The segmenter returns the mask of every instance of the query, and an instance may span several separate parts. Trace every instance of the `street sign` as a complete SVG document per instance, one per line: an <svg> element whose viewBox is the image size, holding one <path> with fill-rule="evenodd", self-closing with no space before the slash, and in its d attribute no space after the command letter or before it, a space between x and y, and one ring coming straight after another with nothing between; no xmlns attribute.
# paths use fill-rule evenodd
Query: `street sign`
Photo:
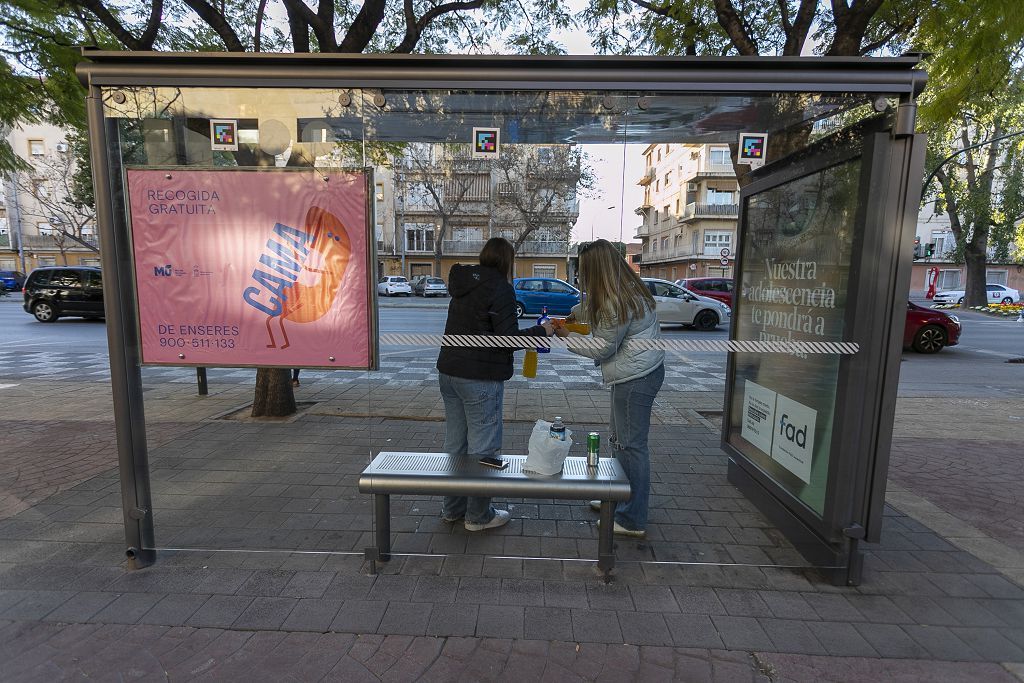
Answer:
<svg viewBox="0 0 1024 683"><path fill-rule="evenodd" d="M727 247L723 247L720 252L720 256L724 259L729 257L731 254L731 250Z"/></svg>
<svg viewBox="0 0 1024 683"><path fill-rule="evenodd" d="M726 266L729 264L729 260L727 257L723 256L720 261L722 266Z"/></svg>

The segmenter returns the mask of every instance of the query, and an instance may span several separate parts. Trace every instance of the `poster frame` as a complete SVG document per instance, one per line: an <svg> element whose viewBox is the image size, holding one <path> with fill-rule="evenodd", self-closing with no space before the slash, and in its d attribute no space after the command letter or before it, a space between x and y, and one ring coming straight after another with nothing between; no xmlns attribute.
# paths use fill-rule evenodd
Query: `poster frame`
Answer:
<svg viewBox="0 0 1024 683"><path fill-rule="evenodd" d="M753 173L753 180L741 190L739 223L741 243L746 226L746 209L748 197L856 159L861 158L859 197L852 246L844 323L847 339L860 345L858 354L840 357L835 402L843 408L835 413L830 444L830 457L823 510L820 516L729 441L733 402L737 392L735 355L730 355L727 367L721 445L729 458L729 480L747 494L791 539L800 552L820 566L833 566L837 583L859 583L862 564L856 543L879 538L886 478L877 474L887 470L904 323L905 277L900 266L913 231L908 230L902 204L906 194L905 170L914 171L924 160L920 136L893 136L894 117L878 116ZM736 255L734 291L739 292L745 254L741 248ZM734 300L734 321L744 314L745 303L739 295ZM733 327L729 339L737 338Z"/></svg>
<svg viewBox="0 0 1024 683"><path fill-rule="evenodd" d="M379 336L376 281L374 275L376 268L376 244L372 213L374 180L372 167L268 167L232 166L228 167L203 167L201 171L210 173L231 172L328 174L335 173L362 174L364 181L364 211L365 223L362 227L366 241L366 290L368 349L368 366L314 365L303 364L302 368L337 370L370 371L379 369ZM145 361L141 342L142 338L138 274L136 268L135 237L129 191L128 175L130 171L186 172L198 170L193 166L171 165L126 165L122 168L121 183L124 188L128 246L130 255L130 276L134 295L133 299L135 332L140 342L140 365L147 367L259 368L293 368L295 364L281 364L243 363L229 364L181 361L173 363Z"/></svg>

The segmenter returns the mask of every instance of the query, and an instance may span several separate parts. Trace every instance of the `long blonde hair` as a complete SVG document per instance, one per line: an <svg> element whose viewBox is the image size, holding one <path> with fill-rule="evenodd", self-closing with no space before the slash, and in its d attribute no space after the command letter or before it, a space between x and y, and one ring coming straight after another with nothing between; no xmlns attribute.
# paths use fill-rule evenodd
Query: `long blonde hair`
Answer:
<svg viewBox="0 0 1024 683"><path fill-rule="evenodd" d="M655 310L655 301L643 281L629 266L617 248L605 239L599 239L582 247L579 251L579 279L581 287L586 294L583 309L590 323L609 319L613 316L617 317L620 324L631 318L642 318L648 310Z"/></svg>

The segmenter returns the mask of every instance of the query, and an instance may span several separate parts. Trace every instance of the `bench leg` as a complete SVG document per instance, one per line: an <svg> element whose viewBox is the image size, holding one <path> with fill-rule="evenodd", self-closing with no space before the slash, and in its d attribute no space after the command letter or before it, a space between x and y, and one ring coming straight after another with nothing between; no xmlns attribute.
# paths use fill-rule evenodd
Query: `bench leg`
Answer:
<svg viewBox="0 0 1024 683"><path fill-rule="evenodd" d="M610 577L610 573L614 566L615 561L614 550L614 513L616 505L614 501L605 500L601 502L599 533L598 564L598 568L604 572L606 582Z"/></svg>
<svg viewBox="0 0 1024 683"><path fill-rule="evenodd" d="M377 549L377 558L381 561L388 561L391 559L390 552L390 498L389 494L375 494L374 500L375 537Z"/></svg>

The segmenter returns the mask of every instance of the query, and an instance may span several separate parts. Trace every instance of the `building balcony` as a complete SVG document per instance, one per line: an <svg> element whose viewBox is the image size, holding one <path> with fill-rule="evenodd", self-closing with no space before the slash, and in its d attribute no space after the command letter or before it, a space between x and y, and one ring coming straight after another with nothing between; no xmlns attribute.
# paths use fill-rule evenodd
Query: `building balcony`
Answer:
<svg viewBox="0 0 1024 683"><path fill-rule="evenodd" d="M660 249L657 251L643 251L643 263L653 263L664 262L683 259L690 261L718 261L721 257L720 255L721 247L704 247L699 251L695 253L689 245L685 247L670 247L666 249Z"/></svg>
<svg viewBox="0 0 1024 683"><path fill-rule="evenodd" d="M686 205L681 216L679 217L679 221L684 222L697 219L738 219L739 204L717 204L691 203Z"/></svg>
<svg viewBox="0 0 1024 683"><path fill-rule="evenodd" d="M569 246L567 242L561 241L544 241L526 240L518 249L517 256L548 256L567 257L569 252ZM442 244L443 254L454 256L470 255L477 256L487 241L483 240L444 240Z"/></svg>
<svg viewBox="0 0 1024 683"><path fill-rule="evenodd" d="M638 182L637 184L642 186L646 186L651 184L654 180L656 173L656 169L653 167L649 167L645 172Z"/></svg>
<svg viewBox="0 0 1024 683"><path fill-rule="evenodd" d="M26 235L20 237L22 248L27 249L54 250L58 249L58 245L57 240L62 239L60 236L40 235ZM63 237L65 249L72 250L83 250L87 248L69 237ZM94 235L87 235L82 238L82 242L98 248L98 238ZM17 245L18 237L15 235L11 243L15 248Z"/></svg>

